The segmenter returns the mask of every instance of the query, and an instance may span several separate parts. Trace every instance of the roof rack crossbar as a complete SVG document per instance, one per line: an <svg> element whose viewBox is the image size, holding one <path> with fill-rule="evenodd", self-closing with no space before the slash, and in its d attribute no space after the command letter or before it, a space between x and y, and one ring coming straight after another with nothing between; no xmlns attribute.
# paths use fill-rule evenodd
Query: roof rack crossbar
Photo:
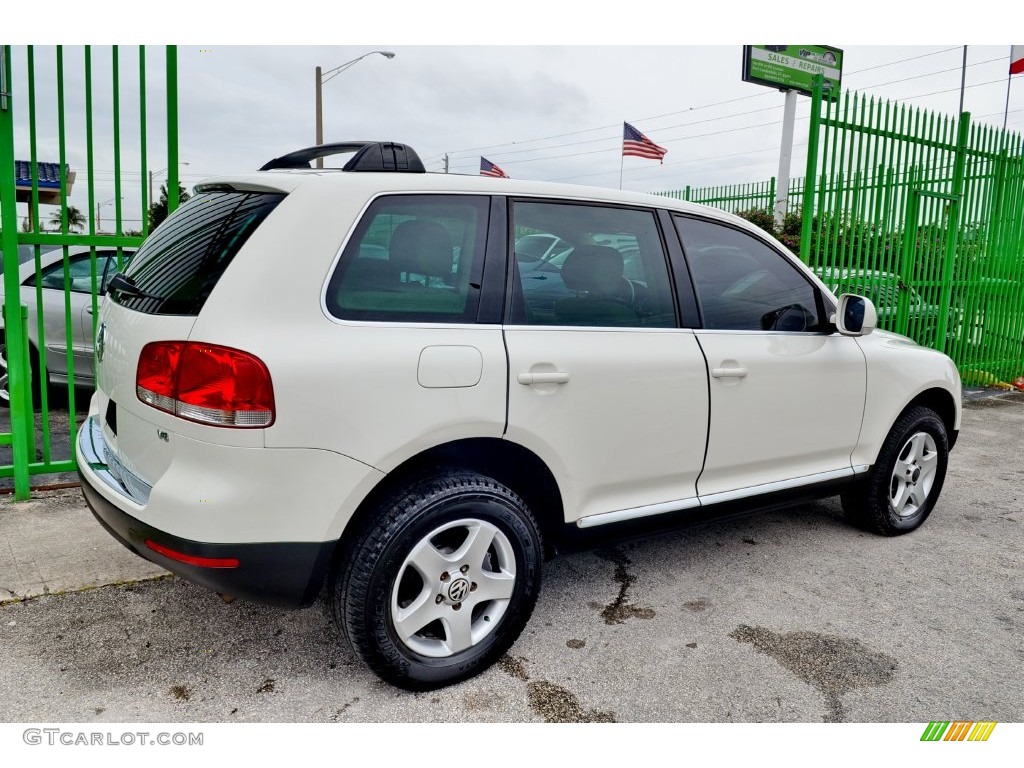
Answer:
<svg viewBox="0 0 1024 768"><path fill-rule="evenodd" d="M413 148L404 144L392 142L360 141L348 141L314 146L291 152L271 160L261 167L261 171L280 169L309 169L311 161L318 158L347 153L355 153L341 169L345 171L368 172L394 172L425 173L425 167Z"/></svg>

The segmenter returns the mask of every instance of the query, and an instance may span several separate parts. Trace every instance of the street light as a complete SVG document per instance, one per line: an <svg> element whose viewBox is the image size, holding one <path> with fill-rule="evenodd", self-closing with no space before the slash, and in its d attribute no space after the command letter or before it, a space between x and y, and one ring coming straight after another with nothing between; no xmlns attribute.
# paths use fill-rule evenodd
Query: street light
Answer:
<svg viewBox="0 0 1024 768"><path fill-rule="evenodd" d="M149 204L151 205L155 202L154 197L154 178L168 171L170 167L166 167L156 171L149 171ZM188 166L190 162L182 162L178 165Z"/></svg>
<svg viewBox="0 0 1024 768"><path fill-rule="evenodd" d="M388 59L394 58L396 54L390 51L374 50L323 73L321 66L315 67L316 79L316 146L323 145L322 102L322 85L335 77L365 58L374 54L379 54ZM323 158L316 158L316 168L323 168Z"/></svg>
<svg viewBox="0 0 1024 768"><path fill-rule="evenodd" d="M118 198L114 197L96 205L96 220L97 224L96 228L97 232L102 232L101 208L114 202ZM121 200L125 199L122 195Z"/></svg>

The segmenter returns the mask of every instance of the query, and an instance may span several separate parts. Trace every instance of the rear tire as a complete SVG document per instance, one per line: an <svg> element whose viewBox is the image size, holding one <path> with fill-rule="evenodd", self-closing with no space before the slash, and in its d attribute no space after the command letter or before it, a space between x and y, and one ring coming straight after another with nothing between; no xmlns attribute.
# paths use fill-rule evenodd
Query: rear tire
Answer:
<svg viewBox="0 0 1024 768"><path fill-rule="evenodd" d="M897 419L880 451L876 463L864 479L843 493L841 497L844 513L851 523L867 530L889 536L907 533L919 527L929 516L942 490L948 462L948 436L943 420L931 409L918 406L908 410Z"/></svg>
<svg viewBox="0 0 1024 768"><path fill-rule="evenodd" d="M542 551L538 526L526 504L512 491L491 478L467 471L453 471L412 484L379 506L342 556L332 579L330 600L334 615L356 653L385 681L408 690L431 690L464 680L486 669L509 649L524 627L534 607L541 585Z"/></svg>

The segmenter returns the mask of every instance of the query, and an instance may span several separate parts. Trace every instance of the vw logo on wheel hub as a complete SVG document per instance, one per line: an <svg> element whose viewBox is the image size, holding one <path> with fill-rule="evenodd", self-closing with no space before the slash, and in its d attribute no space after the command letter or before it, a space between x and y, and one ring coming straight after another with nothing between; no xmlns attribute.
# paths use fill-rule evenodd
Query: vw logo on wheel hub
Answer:
<svg viewBox="0 0 1024 768"><path fill-rule="evenodd" d="M456 578L450 585L448 589L448 596L450 600L456 603L462 602L469 592L470 584L468 580L464 578Z"/></svg>

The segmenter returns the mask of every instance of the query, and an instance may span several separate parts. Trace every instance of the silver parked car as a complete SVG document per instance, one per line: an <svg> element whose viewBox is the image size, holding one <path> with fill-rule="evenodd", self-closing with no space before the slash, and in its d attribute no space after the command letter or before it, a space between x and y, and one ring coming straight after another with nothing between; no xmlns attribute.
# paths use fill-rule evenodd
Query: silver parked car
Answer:
<svg viewBox="0 0 1024 768"><path fill-rule="evenodd" d="M67 247L67 269L68 299L65 298L65 261L63 248L43 253L39 259L38 286L42 298L43 342L41 346L37 301L37 272L35 260L31 255L20 264L21 303L28 307L28 338L31 349L30 358L34 381L39 377L39 349L44 348L48 383L60 384L68 381L68 350L67 313L70 306L72 364L76 384L91 386L94 380L93 357L93 325L92 310L93 274L90 246ZM97 295L102 297L109 281L118 271L118 248L95 248L95 287ZM0 406L9 406L7 350L5 328L0 320ZM135 249L121 249L121 265L126 265ZM4 295L0 284L0 301Z"/></svg>

